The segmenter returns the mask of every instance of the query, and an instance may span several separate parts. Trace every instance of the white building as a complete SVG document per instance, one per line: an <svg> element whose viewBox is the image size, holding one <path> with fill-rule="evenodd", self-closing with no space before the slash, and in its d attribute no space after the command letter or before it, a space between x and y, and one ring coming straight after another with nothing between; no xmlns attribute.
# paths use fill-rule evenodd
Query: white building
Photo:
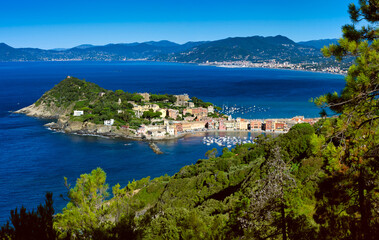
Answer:
<svg viewBox="0 0 379 240"><path fill-rule="evenodd" d="M73 116L82 116L84 113L84 111L76 110L74 110L74 112Z"/></svg>
<svg viewBox="0 0 379 240"><path fill-rule="evenodd" d="M214 107L211 105L212 106L208 106L207 111L208 109L208 113L212 113L213 115L214 111Z"/></svg>
<svg viewBox="0 0 379 240"><path fill-rule="evenodd" d="M175 135L175 128L172 128L168 125L166 125L166 132L171 136Z"/></svg>
<svg viewBox="0 0 379 240"><path fill-rule="evenodd" d="M111 120L104 120L104 125L108 126L112 126L114 123L114 119L109 119Z"/></svg>

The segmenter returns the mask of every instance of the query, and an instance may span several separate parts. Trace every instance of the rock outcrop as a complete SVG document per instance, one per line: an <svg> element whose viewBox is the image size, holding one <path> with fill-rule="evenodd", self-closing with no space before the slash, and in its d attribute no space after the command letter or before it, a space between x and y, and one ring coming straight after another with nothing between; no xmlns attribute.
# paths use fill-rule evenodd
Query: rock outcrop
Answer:
<svg viewBox="0 0 379 240"><path fill-rule="evenodd" d="M16 113L20 113L25 114L28 116L36 117L40 118L57 119L60 117L65 115L71 113L71 112L73 108L73 103L71 106L65 107L57 107L54 103L54 102L47 104L43 102L38 105L35 103L29 106L23 108L17 111L14 112Z"/></svg>

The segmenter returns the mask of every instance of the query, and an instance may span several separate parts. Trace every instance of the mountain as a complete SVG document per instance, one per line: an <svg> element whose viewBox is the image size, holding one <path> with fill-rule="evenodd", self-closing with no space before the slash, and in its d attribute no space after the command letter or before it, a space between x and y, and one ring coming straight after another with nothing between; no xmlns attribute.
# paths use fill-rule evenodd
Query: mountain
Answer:
<svg viewBox="0 0 379 240"><path fill-rule="evenodd" d="M326 44L337 41L332 39L317 40L297 43L284 36L279 35L270 37L255 36L249 37L235 37L212 41L189 42L182 44L171 42L166 40L142 42L109 44L102 46L96 46L88 44L80 45L70 49L63 49L45 50L34 48L13 48L5 44L0 44L0 61L33 61L74 60L101 61L107 60L118 61L132 59L143 59L161 61L205 63L209 62L238 61L250 61L254 63L268 62L274 60L277 62L302 63L313 62L326 62L320 51L320 47Z"/></svg>
<svg viewBox="0 0 379 240"><path fill-rule="evenodd" d="M151 42L137 43L129 43L109 44L102 46L96 46L88 44L84 44L70 49L62 49L46 50L31 48L13 48L3 43L0 46L0 61L40 61L63 60L89 60L93 61L110 60L143 59L152 59L157 56L171 54L187 50L188 49L202 44L205 42L190 42L183 44L179 44L167 41L160 41L156 42L152 41Z"/></svg>
<svg viewBox="0 0 379 240"><path fill-rule="evenodd" d="M160 60L170 61L203 63L207 62L238 61L244 61L261 62L274 59L277 61L282 62L286 61L295 63L304 61L305 60L316 60L321 57L321 53L315 47L309 47L298 44L286 37L278 35L274 37L264 37L260 36L244 37L237 37L224 39L205 43L191 48L185 51L162 57Z"/></svg>
<svg viewBox="0 0 379 240"><path fill-rule="evenodd" d="M175 47L181 45L179 44L165 40L160 40L162 41L155 41L143 42L146 44L154 46L163 47Z"/></svg>
<svg viewBox="0 0 379 240"><path fill-rule="evenodd" d="M85 49L89 48L94 47L94 45L88 44L84 44L74 47L80 49Z"/></svg>
<svg viewBox="0 0 379 240"><path fill-rule="evenodd" d="M319 39L321 40L317 40L305 41L299 42L297 43L304 46L313 47L317 49L320 49L331 44L336 44L338 41L338 39Z"/></svg>

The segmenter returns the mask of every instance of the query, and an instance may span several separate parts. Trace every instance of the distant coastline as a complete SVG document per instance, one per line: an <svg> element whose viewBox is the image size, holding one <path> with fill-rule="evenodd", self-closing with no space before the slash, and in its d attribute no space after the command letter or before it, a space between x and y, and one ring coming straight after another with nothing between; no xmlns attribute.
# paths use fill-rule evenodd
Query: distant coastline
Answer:
<svg viewBox="0 0 379 240"><path fill-rule="evenodd" d="M322 73L338 75L345 76L347 75L347 71L342 70L338 71L333 70L331 71L327 71L307 69L297 68L293 68L274 66L269 66L265 64L267 63L262 63L261 66L257 65L253 65L249 66L245 64L236 64L233 62L228 62L228 64L222 63L217 64L213 63L203 63L187 62L165 61L154 60L144 59L138 59L116 60L91 60L73 59L68 60L47 60L43 61L35 60L28 60L22 61L24 60L14 61L0 61L0 63L12 63L23 62L21 63L30 62L149 62L170 63L185 64L201 66L211 66L223 68L241 68L264 69L287 70L292 71L309 72Z"/></svg>

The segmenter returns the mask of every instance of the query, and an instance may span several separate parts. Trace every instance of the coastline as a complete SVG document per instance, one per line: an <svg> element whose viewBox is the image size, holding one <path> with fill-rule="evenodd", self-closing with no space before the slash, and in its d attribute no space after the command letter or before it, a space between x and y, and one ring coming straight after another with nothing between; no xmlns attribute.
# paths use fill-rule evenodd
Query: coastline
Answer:
<svg viewBox="0 0 379 240"><path fill-rule="evenodd" d="M56 60L34 61L30 60L26 61L0 61L0 63L15 63L24 62L22 63L29 62L148 62L169 63L184 64L202 66L210 66L224 68L241 68L262 69L287 70L290 71L308 72L321 73L337 75L346 76L346 73L340 73L325 71L315 71L304 69L294 69L275 67L263 67L249 66L239 65L227 66L223 64L198 63L191 62L187 62L165 61L154 60L144 59L139 59L117 60L105 60L99 61L95 60L91 61L92 60L85 60L73 59L71 60Z"/></svg>

